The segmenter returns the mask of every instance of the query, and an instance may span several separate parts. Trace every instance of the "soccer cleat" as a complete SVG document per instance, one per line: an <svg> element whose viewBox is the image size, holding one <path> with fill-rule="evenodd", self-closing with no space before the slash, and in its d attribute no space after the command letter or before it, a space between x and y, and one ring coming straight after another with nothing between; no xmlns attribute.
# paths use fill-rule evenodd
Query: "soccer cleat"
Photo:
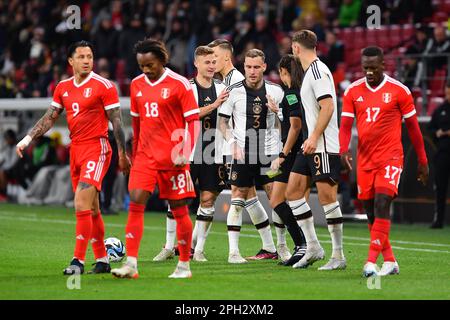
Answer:
<svg viewBox="0 0 450 320"><path fill-rule="evenodd" d="M292 255L287 261L282 261L277 264L281 265L286 266L291 266L293 265L302 259L306 252L306 247L304 247L296 246Z"/></svg>
<svg viewBox="0 0 450 320"><path fill-rule="evenodd" d="M95 266L89 272L88 270L88 274L96 274L105 273L109 273L111 272L111 268L109 263L99 262L97 262L93 264Z"/></svg>
<svg viewBox="0 0 450 320"><path fill-rule="evenodd" d="M196 251L198 252L194 252L192 260L195 261L202 262L206 262L208 261L205 256L203 252L202 252Z"/></svg>
<svg viewBox="0 0 450 320"><path fill-rule="evenodd" d="M84 272L84 266L79 260L74 258L70 263L70 265L66 268L63 270L63 274L66 275L83 274Z"/></svg>
<svg viewBox="0 0 450 320"><path fill-rule="evenodd" d="M346 267L346 260L345 258L341 259L331 258L330 259L326 264L321 267L320 267L317 269L322 271L325 270L344 270Z"/></svg>
<svg viewBox="0 0 450 320"><path fill-rule="evenodd" d="M232 264L238 264L247 263L248 261L241 256L240 253L230 253L228 258L228 262Z"/></svg>
<svg viewBox="0 0 450 320"><path fill-rule="evenodd" d="M172 274L167 277L172 278L191 278L192 276L192 274L189 268L185 268L178 265L175 270Z"/></svg>
<svg viewBox="0 0 450 320"><path fill-rule="evenodd" d="M376 264L371 262L368 262L364 265L363 270L363 276L365 277L378 276L379 269L377 265Z"/></svg>
<svg viewBox="0 0 450 320"><path fill-rule="evenodd" d="M248 260L262 260L267 259L276 260L278 259L278 255L277 252L273 252L273 253L263 249L261 249L255 256L247 257Z"/></svg>
<svg viewBox="0 0 450 320"><path fill-rule="evenodd" d="M288 261L291 257L291 253L290 253L289 249L286 244L281 245L277 246L277 251L278 255L282 262Z"/></svg>
<svg viewBox="0 0 450 320"><path fill-rule="evenodd" d="M120 268L116 268L111 270L111 274L115 277L120 278L125 278L136 279L139 277L138 270L134 266L127 262L125 262Z"/></svg>
<svg viewBox="0 0 450 320"><path fill-rule="evenodd" d="M175 254L174 250L170 250L165 248L163 248L159 254L153 258L153 261L159 261L157 262L164 261L171 259L175 256Z"/></svg>
<svg viewBox="0 0 450 320"><path fill-rule="evenodd" d="M308 247L304 256L296 263L291 267L295 268L306 268L311 265L315 262L319 260L323 260L325 255L324 249L319 246L315 248L310 248Z"/></svg>
<svg viewBox="0 0 450 320"><path fill-rule="evenodd" d="M388 261L386 262L384 262L382 266L380 271L378 273L379 276L394 275L399 274L399 266L397 262L397 261L392 262Z"/></svg>

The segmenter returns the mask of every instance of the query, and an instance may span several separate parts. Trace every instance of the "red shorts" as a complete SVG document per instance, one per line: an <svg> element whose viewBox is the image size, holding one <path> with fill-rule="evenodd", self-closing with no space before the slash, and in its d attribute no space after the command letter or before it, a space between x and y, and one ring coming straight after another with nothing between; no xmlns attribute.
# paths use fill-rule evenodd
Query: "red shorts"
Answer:
<svg viewBox="0 0 450 320"><path fill-rule="evenodd" d="M83 182L95 186L98 191L101 191L102 181L109 167L112 153L110 145L106 138L99 138L98 143L77 144L79 145L72 144L70 148L70 166L73 190L75 191L79 182Z"/></svg>
<svg viewBox="0 0 450 320"><path fill-rule="evenodd" d="M393 159L388 161L387 161L385 165L371 170L363 170L358 167L357 172L358 199L363 200L373 199L376 193L380 193L395 197L398 193L398 187L403 167L403 159Z"/></svg>
<svg viewBox="0 0 450 320"><path fill-rule="evenodd" d="M193 183L188 169L174 170L157 170L146 167L144 160L135 159L133 163L134 163L131 169L129 181L129 191L139 189L148 191L153 193L156 185L158 185L159 191L159 195L160 199L177 200L188 198L195 198L196 196Z"/></svg>

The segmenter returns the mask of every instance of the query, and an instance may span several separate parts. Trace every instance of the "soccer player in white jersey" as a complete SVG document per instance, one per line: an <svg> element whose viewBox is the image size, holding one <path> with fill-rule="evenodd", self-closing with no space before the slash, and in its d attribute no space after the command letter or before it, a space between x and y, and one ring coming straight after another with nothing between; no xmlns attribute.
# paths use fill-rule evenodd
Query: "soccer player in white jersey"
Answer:
<svg viewBox="0 0 450 320"><path fill-rule="evenodd" d="M318 269L321 270L332 270L343 269L347 266L343 251L343 220L337 196L337 192L340 169L339 142L339 132L337 102L333 77L328 67L318 59L316 52L317 38L313 31L307 30L302 30L294 34L292 41L293 54L299 58L305 73L300 93L305 115L305 121L304 132L305 140L302 146L303 152L306 156L306 161L304 165L309 171L310 180L316 183L319 201L325 213L328 226L332 241L332 254L328 263ZM307 251L304 257L292 267L297 268L306 267L316 261L323 259L325 254L317 239L314 228L312 214L308 219L304 220L302 227L307 241ZM297 215L311 211L304 197L299 199L287 199L295 215Z"/></svg>
<svg viewBox="0 0 450 320"><path fill-rule="evenodd" d="M223 163L222 149L223 139L218 130L218 120L217 109L228 96L225 85L221 81L214 79L216 61L213 49L206 46L199 46L194 53L194 63L198 73L195 78L190 80L196 101L199 106L202 130L193 153L190 158L190 172L193 183L198 181L200 192L200 203L194 228L195 240L193 236L191 248L194 248L193 261L207 262L204 252L204 246L211 227L214 214L214 207L217 197L226 185L225 180L226 169ZM173 244L175 236L176 222L172 217L167 217L167 236L168 240L162 250L153 260L158 261L164 261L174 256ZM212 150L210 144L214 146ZM166 248L171 245L171 248Z"/></svg>
<svg viewBox="0 0 450 320"><path fill-rule="evenodd" d="M219 109L219 127L231 149L233 158L230 177L232 195L230 208L228 213L227 222L229 241L229 263L247 263L246 259L241 256L239 248L239 238L242 221L242 210L246 207L255 226L260 234L263 243L262 248L253 259L277 259L277 253L272 237L268 216L264 209L256 211L250 206L246 206L246 198L248 203L248 194L257 184L262 185L268 197L270 198L273 180L265 174L270 168L270 162L277 157L280 151L281 143L280 137L275 128L275 123L278 111L278 106L284 97L284 93L280 86L264 80L263 75L266 68L264 52L257 49L251 49L246 53L244 65L246 78L228 88L230 94L228 98ZM234 128L230 131L229 120L233 116ZM257 201L256 198L250 201Z"/></svg>
<svg viewBox="0 0 450 320"><path fill-rule="evenodd" d="M207 45L213 49L217 60L216 69L217 74L222 78L225 85L230 86L240 82L245 79L244 75L234 67L232 60L233 60L233 46L227 39L217 39ZM255 217L264 215L265 211L257 196L256 187L260 188L263 186L257 185L254 187L250 188L246 201L245 207L253 221ZM227 143L223 145L223 153L227 160L228 170L230 167L231 155L231 151ZM289 250L282 246L278 251L282 252L281 256L282 260L286 260L290 258ZM273 257L265 254L259 255L257 254L249 259L268 259ZM231 121L229 126L232 126Z"/></svg>

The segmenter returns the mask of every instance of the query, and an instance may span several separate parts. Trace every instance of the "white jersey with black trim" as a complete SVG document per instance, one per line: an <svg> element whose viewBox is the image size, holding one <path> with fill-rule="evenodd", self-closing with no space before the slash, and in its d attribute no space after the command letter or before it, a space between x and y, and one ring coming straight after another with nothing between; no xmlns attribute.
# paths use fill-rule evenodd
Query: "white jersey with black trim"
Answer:
<svg viewBox="0 0 450 320"><path fill-rule="evenodd" d="M200 136L195 145L194 150L191 155L189 160L193 163L195 155L195 163L203 163L210 164L215 163L219 164L223 163L223 152L224 139L219 127L218 120L219 120L217 108L210 113L201 119L200 118L202 127ZM211 87L207 88L202 87L194 78L190 80L196 102L200 108L208 106L210 104L215 102L220 93L226 89L226 87L224 83L216 79L214 79ZM213 142L213 149L211 143Z"/></svg>
<svg viewBox="0 0 450 320"><path fill-rule="evenodd" d="M304 110L305 116L303 129L305 138L310 136L316 127L320 109L319 101L325 98L332 98L334 107L332 116L327 126L322 135L318 139L316 152L339 153L339 128L338 119L337 100L334 82L332 74L328 67L321 61L317 58L310 65L305 72L300 92L301 99Z"/></svg>
<svg viewBox="0 0 450 320"><path fill-rule="evenodd" d="M253 154L257 152L261 156L260 148L264 147L264 154L268 156L271 155L277 155L281 149L281 139L279 130L275 128L276 114L271 111L266 105L267 101L266 95L270 96L274 99L276 104L280 104L283 99L284 95L282 88L278 85L268 81L264 81L260 89L254 89L247 87L244 80L228 87L230 93L228 98L219 109L219 116L228 118L232 117L234 124L232 131L233 137L246 154ZM261 145L259 139L264 134L264 146Z"/></svg>

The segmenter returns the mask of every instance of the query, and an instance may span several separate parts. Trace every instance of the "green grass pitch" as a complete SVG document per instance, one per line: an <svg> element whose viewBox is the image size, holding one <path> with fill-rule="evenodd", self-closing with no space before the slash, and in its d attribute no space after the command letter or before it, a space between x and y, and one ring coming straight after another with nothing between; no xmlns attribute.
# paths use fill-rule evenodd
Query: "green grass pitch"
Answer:
<svg viewBox="0 0 450 320"><path fill-rule="evenodd" d="M61 272L71 259L73 254L75 220L73 210L56 207L28 207L6 204L0 204L0 237L2 241L0 248L0 299L184 299L232 299L276 299L300 300L307 299L450 299L450 229L432 230L423 225L393 225L391 234L392 244L400 266L400 275L381 278L377 290L375 280L369 284L360 274L367 255L368 233L365 223L344 223L344 248L348 266L346 270L327 272L316 270L323 262L318 262L308 269L296 270L286 267L277 266L275 261L254 261L244 265L231 265L227 263L228 242L225 223L214 223L205 248L208 263L191 262L192 279L171 279L167 277L175 267L176 259L160 263L153 262L152 258L159 252L165 239L165 215L160 213L148 213L145 217L145 230L140 250L139 270L140 278L136 280L115 279L110 275L81 275L80 289L67 289L67 278ZM254 255L260 248L260 238L252 225L244 225L240 240L241 253L245 256ZM116 236L124 241L126 213L122 213L118 216L104 216L106 236ZM326 228L316 228L328 259L331 248L330 239ZM93 262L92 249L87 252L87 269ZM292 249L292 243L288 238L288 243Z"/></svg>

